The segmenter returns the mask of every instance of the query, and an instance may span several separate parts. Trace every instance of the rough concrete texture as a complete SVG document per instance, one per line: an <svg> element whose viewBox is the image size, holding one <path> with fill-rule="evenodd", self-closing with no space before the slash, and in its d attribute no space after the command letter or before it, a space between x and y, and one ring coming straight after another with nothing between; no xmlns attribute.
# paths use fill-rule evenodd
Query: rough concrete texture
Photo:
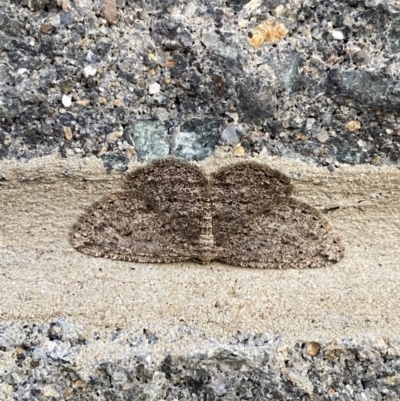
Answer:
<svg viewBox="0 0 400 401"><path fill-rule="evenodd" d="M240 140L242 153L278 155L295 158L334 169L337 162L354 164L365 163L378 165L398 162L400 153L399 91L400 7L396 0L251 0L193 0L145 0L1 0L0 7L0 157L24 160L48 154L98 156L109 170L124 170L131 158L145 160L172 155L197 160L210 156L228 126L234 123L236 134L228 137L232 145Z"/></svg>
<svg viewBox="0 0 400 401"><path fill-rule="evenodd" d="M400 276L398 270L400 255L398 244L400 229L398 224L400 171L395 167L341 166L334 173L291 160L267 157L258 160L291 176L295 187L295 197L316 207L325 214L346 246L345 259L325 269L284 271L240 268L215 263L205 266L192 263L162 264L140 264L92 258L76 252L68 243L68 231L84 209L103 195L121 189L123 175L107 174L98 158L63 159L50 156L23 164L8 160L2 163L0 234L1 313L3 330L0 339L5 342L12 332L13 339L0 348L4 369L0 376L1 388L18 399L46 399L45 391L53 391L55 399L169 399L207 400L222 397L228 399L365 400L395 400L399 390L396 366L400 362L396 348L400 324L398 312ZM66 327L79 325L85 336L72 340L47 334L50 330L48 324L61 325L59 318L67 318ZM243 159L222 154L199 163L208 172ZM304 356L310 340L319 344L308 346L311 353L322 347L317 357ZM118 333L123 333L121 342L117 342ZM71 357L60 356L64 349ZM142 340L127 340L133 336Z"/></svg>
<svg viewBox="0 0 400 401"><path fill-rule="evenodd" d="M191 352L184 356L167 349L160 353L159 338L148 331L117 329L108 329L88 331L63 319L59 319L50 323L37 326L28 323L23 327L13 324L0 327L1 365L0 400L124 400L169 400L278 400L335 400L352 401L375 400L396 401L400 390L399 369L400 346L397 341L372 340L361 343L345 340L322 345L314 341L296 343L289 346L278 337L265 333L258 336L236 333L227 344L215 340L199 341L199 333L181 327L163 333L170 347L178 347L188 343L192 344Z"/></svg>

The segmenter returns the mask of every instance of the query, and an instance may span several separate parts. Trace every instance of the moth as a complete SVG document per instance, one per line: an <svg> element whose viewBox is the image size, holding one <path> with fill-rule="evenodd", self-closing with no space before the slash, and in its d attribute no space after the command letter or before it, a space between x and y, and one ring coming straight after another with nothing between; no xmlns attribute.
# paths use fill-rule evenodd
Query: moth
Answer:
<svg viewBox="0 0 400 401"><path fill-rule="evenodd" d="M126 178L124 191L107 196L94 204L79 220L70 234L70 243L79 251L91 256L136 262L167 263L193 261L205 264L214 261L246 267L267 268L317 268L339 261L343 256L344 248L339 238L332 234L328 221L314 208L291 197L293 188L289 178L280 172L252 161L248 161L221 168L208 177L197 166L178 159L170 158L152 162L128 174Z"/></svg>

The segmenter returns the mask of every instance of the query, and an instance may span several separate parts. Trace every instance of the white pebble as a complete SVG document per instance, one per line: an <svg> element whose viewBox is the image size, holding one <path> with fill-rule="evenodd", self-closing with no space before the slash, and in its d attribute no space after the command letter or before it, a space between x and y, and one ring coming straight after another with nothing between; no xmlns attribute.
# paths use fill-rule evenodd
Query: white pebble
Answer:
<svg viewBox="0 0 400 401"><path fill-rule="evenodd" d="M156 83L158 82L154 82L149 84L149 94L154 95L159 93L160 91L160 84Z"/></svg>
<svg viewBox="0 0 400 401"><path fill-rule="evenodd" d="M220 40L218 36L214 33L210 32L206 32L202 34L201 41L206 48L209 48L217 46L220 42Z"/></svg>
<svg viewBox="0 0 400 401"><path fill-rule="evenodd" d="M306 121L306 131L308 131L312 130L313 127L315 123L316 119L312 118L308 118Z"/></svg>
<svg viewBox="0 0 400 401"><path fill-rule="evenodd" d="M336 40L342 40L344 39L344 35L343 32L337 30L333 30L332 33L332 37Z"/></svg>
<svg viewBox="0 0 400 401"><path fill-rule="evenodd" d="M324 143L328 141L329 137L329 133L326 131L322 131L318 132L317 136L317 140L322 143Z"/></svg>
<svg viewBox="0 0 400 401"><path fill-rule="evenodd" d="M90 76L95 76L97 72L97 68L96 68L91 65L89 65L84 68L83 73L86 78Z"/></svg>
<svg viewBox="0 0 400 401"><path fill-rule="evenodd" d="M285 6L282 4L278 5L275 9L275 17L279 18L283 16L285 14L286 10Z"/></svg>
<svg viewBox="0 0 400 401"><path fill-rule="evenodd" d="M115 131L107 135L107 142L111 143L115 143L117 140L123 136L123 129L121 126L120 129L117 131Z"/></svg>
<svg viewBox="0 0 400 401"><path fill-rule="evenodd" d="M240 13L241 15L249 17L250 16L257 10L259 9L262 4L262 0L252 0L250 1L244 5L242 10Z"/></svg>
<svg viewBox="0 0 400 401"><path fill-rule="evenodd" d="M66 95L63 95L62 98L62 102L63 106L67 108L71 106L72 102L71 97Z"/></svg>

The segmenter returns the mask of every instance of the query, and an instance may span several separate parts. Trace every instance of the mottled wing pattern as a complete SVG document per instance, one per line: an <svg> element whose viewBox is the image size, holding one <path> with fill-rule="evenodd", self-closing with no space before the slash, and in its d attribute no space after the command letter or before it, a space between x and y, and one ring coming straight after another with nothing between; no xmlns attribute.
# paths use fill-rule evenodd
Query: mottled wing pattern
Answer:
<svg viewBox="0 0 400 401"><path fill-rule="evenodd" d="M222 242L218 260L226 263L245 267L276 268L284 269L289 268L312 268L323 267L333 262L339 261L343 256L344 249L339 239L332 236L330 225L320 213L310 206L293 199L280 199L253 219L241 225L234 234Z"/></svg>
<svg viewBox="0 0 400 401"><path fill-rule="evenodd" d="M174 229L182 234L193 245L198 243L201 232L201 223L204 217L204 207L207 196L207 179L203 174L198 167L192 165L187 162L175 159L166 159L153 162L146 166L134 171L127 176L126 188L136 196L143 199L154 208L154 210L164 216L164 220L168 222Z"/></svg>
<svg viewBox="0 0 400 401"><path fill-rule="evenodd" d="M78 250L92 256L139 262L162 262L166 263L190 260L195 260L205 263L214 259L230 264L248 267L275 268L297 268L322 267L343 257L344 250L339 240L332 235L330 226L324 217L312 207L291 198L292 188L289 178L279 172L253 162L246 162L220 169L208 180L199 169L186 162L173 159L154 162L129 174L127 180L125 192L109 196L96 203L78 222L71 233L70 242Z"/></svg>
<svg viewBox="0 0 400 401"><path fill-rule="evenodd" d="M96 257L103 257L118 260L141 262L158 262L169 263L187 260L192 258L194 250L185 237L175 230L169 219L165 219L143 200L126 193L121 193L106 197L94 204L86 214L82 216L71 232L70 239L71 244L78 250L86 254Z"/></svg>
<svg viewBox="0 0 400 401"><path fill-rule="evenodd" d="M212 209L213 231L214 239L217 246L225 244L229 237L235 233L244 222L251 220L265 209L269 204L277 199L284 199L291 195L292 189L289 178L281 173L266 166L253 162L242 162L219 170L211 176L211 199Z"/></svg>

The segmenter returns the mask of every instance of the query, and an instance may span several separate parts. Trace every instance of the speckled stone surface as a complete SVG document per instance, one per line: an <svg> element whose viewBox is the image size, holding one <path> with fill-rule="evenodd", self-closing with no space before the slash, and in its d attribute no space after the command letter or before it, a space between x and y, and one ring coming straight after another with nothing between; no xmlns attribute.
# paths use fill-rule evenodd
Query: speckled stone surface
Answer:
<svg viewBox="0 0 400 401"><path fill-rule="evenodd" d="M171 345L194 342L198 343L186 357L179 356L167 349L160 353L157 346L158 338L152 332L137 330L105 329L95 331L88 331L63 319L58 319L50 323L37 326L30 324L20 325L12 324L0 326L0 376L0 400L61 400L164 400L168 401L183 400L193 401L206 400L300 400L304 401L319 400L357 401L372 400L396 401L400 391L400 345L398 341L383 341L371 340L357 343L349 339L325 344L314 342L299 342L288 346L279 337L266 333L255 336L237 333L226 343L199 338L198 333L180 328L163 334Z"/></svg>
<svg viewBox="0 0 400 401"><path fill-rule="evenodd" d="M367 163L378 164L397 163L399 158L400 51L400 5L394 0L327 1L307 0L282 1L278 0L137 1L121 0L3 0L0 6L0 157L25 160L59 151L64 157L97 155L109 169L123 171L131 158L142 161L170 154L198 161L210 155L218 144L226 143L222 132L233 125L242 150L238 153L277 155L296 158L333 169L340 163ZM116 130L122 133L111 143L107 138ZM148 127L153 124L157 133L151 136Z"/></svg>

